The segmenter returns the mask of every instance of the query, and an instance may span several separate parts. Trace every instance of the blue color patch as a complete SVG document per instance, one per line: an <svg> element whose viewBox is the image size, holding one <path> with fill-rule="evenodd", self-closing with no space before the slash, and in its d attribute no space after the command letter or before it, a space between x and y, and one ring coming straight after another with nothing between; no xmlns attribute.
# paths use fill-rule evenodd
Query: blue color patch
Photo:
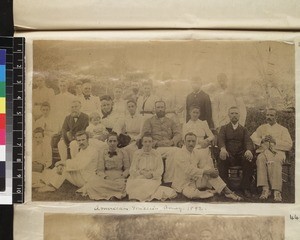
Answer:
<svg viewBox="0 0 300 240"><path fill-rule="evenodd" d="M6 49L0 49L0 65L5 65L6 63Z"/></svg>
<svg viewBox="0 0 300 240"><path fill-rule="evenodd" d="M0 65L0 82L5 82L6 80L6 70L5 65Z"/></svg>

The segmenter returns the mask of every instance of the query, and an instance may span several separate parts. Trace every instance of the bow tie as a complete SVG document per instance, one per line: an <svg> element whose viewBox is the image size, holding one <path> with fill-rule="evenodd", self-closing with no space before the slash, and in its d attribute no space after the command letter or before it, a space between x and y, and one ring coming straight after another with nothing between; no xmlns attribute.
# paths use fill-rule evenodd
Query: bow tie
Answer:
<svg viewBox="0 0 300 240"><path fill-rule="evenodd" d="M90 97L92 96L88 95L84 95L85 100L90 100Z"/></svg>
<svg viewBox="0 0 300 240"><path fill-rule="evenodd" d="M116 151L112 152L109 151L108 154L110 158L114 156L117 156L117 152Z"/></svg>

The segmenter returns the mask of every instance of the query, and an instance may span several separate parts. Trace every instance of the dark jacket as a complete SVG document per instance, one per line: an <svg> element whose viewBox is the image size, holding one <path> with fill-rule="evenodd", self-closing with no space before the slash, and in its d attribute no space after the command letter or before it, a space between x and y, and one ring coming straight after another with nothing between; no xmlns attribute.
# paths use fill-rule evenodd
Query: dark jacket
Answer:
<svg viewBox="0 0 300 240"><path fill-rule="evenodd" d="M206 120L210 128L213 128L214 126L212 118L212 110L211 101L209 95L202 91L202 90L196 93L193 92L188 95L186 99L186 110L187 112L186 117L186 121L187 123L190 118L190 116L189 111L191 106L195 105L199 107L200 107L200 114L199 119L202 120Z"/></svg>
<svg viewBox="0 0 300 240"><path fill-rule="evenodd" d="M66 116L62 128L62 137L68 147L70 141L67 136L67 132L70 132L71 135L74 140L76 132L84 130L86 130L86 129L89 124L89 118L87 114L81 112L79 116L77 121L75 122L74 118L70 115Z"/></svg>
<svg viewBox="0 0 300 240"><path fill-rule="evenodd" d="M240 154L241 153L246 151L247 150L253 151L254 149L253 143L250 137L250 135L247 129L239 124L236 130L233 129L232 123L229 123L221 127L218 137L218 147L220 148L225 147L228 153L232 155Z"/></svg>

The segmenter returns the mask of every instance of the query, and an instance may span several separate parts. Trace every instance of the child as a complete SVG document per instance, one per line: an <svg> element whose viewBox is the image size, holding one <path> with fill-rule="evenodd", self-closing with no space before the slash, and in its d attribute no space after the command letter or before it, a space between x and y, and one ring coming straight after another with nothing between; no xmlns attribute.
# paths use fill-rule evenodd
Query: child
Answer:
<svg viewBox="0 0 300 240"><path fill-rule="evenodd" d="M38 127L33 132L33 143L32 150L33 148L32 155L33 171L36 172L41 172L45 169L50 167L52 164L52 153L51 146L47 143L44 142L44 131L42 128Z"/></svg>
<svg viewBox="0 0 300 240"><path fill-rule="evenodd" d="M96 112L92 113L91 113L89 117L89 125L86 130L89 134L90 138L98 139L99 140L104 142L107 138L108 134L108 132L103 124L101 124L101 119L100 115Z"/></svg>
<svg viewBox="0 0 300 240"><path fill-rule="evenodd" d="M32 179L33 183L34 183L38 182L41 176L45 170L49 168L52 164L52 152L50 144L44 142L44 131L42 128L38 127L33 132L33 136L32 157Z"/></svg>

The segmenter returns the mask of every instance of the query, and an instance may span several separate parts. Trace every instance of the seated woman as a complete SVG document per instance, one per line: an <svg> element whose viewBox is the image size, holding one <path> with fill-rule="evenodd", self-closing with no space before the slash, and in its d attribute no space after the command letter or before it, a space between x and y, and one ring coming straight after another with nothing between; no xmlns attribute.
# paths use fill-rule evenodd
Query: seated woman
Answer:
<svg viewBox="0 0 300 240"><path fill-rule="evenodd" d="M153 149L152 148L153 139L150 133L145 133L142 139L142 149L136 151L133 156L132 164L129 171L130 175L127 181L126 189L129 199L133 199L141 201L150 201L154 199L163 200L176 197L176 192L172 188L161 186L161 182L162 176L164 170L163 162L160 153Z"/></svg>
<svg viewBox="0 0 300 240"><path fill-rule="evenodd" d="M117 140L117 135L114 131L108 134L107 145L100 152L99 160L98 165L96 172L97 175L90 180L86 185L77 191L90 198L94 200L100 200L102 199L109 200L113 198L121 199L126 196L125 187L126 179L129 174L129 167L130 167L128 155L124 150L117 148L118 141Z"/></svg>
<svg viewBox="0 0 300 240"><path fill-rule="evenodd" d="M188 133L190 132L194 133L197 137L197 143L195 149L197 149L202 152L201 153L202 156L206 156L210 158L211 157L210 153L209 146L214 138L213 134L209 128L207 121L203 121L199 119L200 113L200 108L194 105L190 107L189 111L191 118L188 122L183 125L182 136L184 136Z"/></svg>

